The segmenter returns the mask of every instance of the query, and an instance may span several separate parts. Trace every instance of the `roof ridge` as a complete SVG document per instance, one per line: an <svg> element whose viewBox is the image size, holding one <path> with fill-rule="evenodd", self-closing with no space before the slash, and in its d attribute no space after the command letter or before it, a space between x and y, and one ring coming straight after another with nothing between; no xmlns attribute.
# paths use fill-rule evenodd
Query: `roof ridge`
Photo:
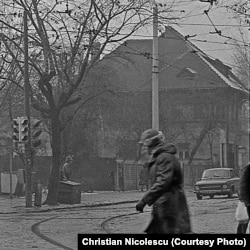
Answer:
<svg viewBox="0 0 250 250"><path fill-rule="evenodd" d="M241 91L248 92L244 85L240 83L240 81L235 75L232 71L232 68L221 61L217 58L215 59L207 54L191 42L177 30L171 26L169 25L165 27L165 32L162 33L159 37L159 38L163 39L165 34L166 37L168 31L170 33L171 37L178 37L183 43L183 44L187 49L184 54L184 57L188 52L188 51L192 52L196 52L193 54L197 54L197 60L201 60L203 65L207 68L211 70L218 78L217 82L220 82L224 85ZM125 42L116 48L118 49L122 46L126 45L126 43L130 43L135 44L139 43L148 42L148 43L153 41L153 37L149 39L129 39L125 41L123 41ZM221 68L220 65L215 66L216 62L217 62L221 64ZM225 67L225 72L223 72L223 67Z"/></svg>
<svg viewBox="0 0 250 250"><path fill-rule="evenodd" d="M232 88L246 92L248 92L238 81L234 82L233 82L228 78L218 69L210 62L208 60L198 53L197 54L209 67L212 70L223 80L223 82ZM231 70L230 71L232 75L234 75Z"/></svg>
<svg viewBox="0 0 250 250"><path fill-rule="evenodd" d="M172 30L173 31L185 41L187 45L190 45L193 50L194 47L197 51L196 52L199 57L201 57L201 58L203 62L210 65L208 65L226 84L233 88L239 89L248 92L244 85L241 82L235 75L232 71L232 68L228 65L221 61L220 59L216 58L214 59L199 48L191 42L184 37L181 33L172 27L168 25L169 26L164 26L167 28ZM231 77L235 78L235 80L238 86L241 86L239 87L233 86L233 84L230 84L229 81L232 82L230 79L223 75L223 73L212 64L213 63L208 62L206 58L200 56L200 53L204 55L201 55L204 56L211 60L211 61L215 62L217 61L223 65L223 66L228 68L230 73L231 73Z"/></svg>

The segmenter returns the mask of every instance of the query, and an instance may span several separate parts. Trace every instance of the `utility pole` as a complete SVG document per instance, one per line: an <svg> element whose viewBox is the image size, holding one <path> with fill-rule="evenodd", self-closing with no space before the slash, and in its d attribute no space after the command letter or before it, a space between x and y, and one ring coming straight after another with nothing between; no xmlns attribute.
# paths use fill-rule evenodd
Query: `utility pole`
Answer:
<svg viewBox="0 0 250 250"><path fill-rule="evenodd" d="M13 197L13 191L12 186L13 180L12 176L13 178L13 138L12 140L13 134L12 137L10 139L9 148L8 146L9 150L9 165L10 181L10 199L14 198ZM8 102L9 106L8 104L9 110L9 115L11 122L11 129L13 129L12 111L11 106L11 91L9 91ZM12 75L12 72L11 73Z"/></svg>
<svg viewBox="0 0 250 250"><path fill-rule="evenodd" d="M10 199L14 198L13 197L13 193L12 186L13 180L12 182L13 178L12 180L13 170L12 172L13 166L13 147L11 144L9 147L9 158L10 156L9 160L9 164L10 180Z"/></svg>
<svg viewBox="0 0 250 250"><path fill-rule="evenodd" d="M24 144L25 152L25 168L26 172L25 174L26 180L25 193L26 199L26 207L32 207L32 174L31 169L32 171L31 160L31 146L30 125L30 118L29 87L29 79L28 52L28 29L27 16L27 12L25 9L23 18L24 24L24 97L25 101L24 104L25 116L27 117L28 123L28 141Z"/></svg>
<svg viewBox="0 0 250 250"><path fill-rule="evenodd" d="M158 130L159 130L159 93L158 89L159 69L159 64L158 45L158 10L157 5L154 0L153 5L153 45L152 52L153 50L152 71L152 128Z"/></svg>

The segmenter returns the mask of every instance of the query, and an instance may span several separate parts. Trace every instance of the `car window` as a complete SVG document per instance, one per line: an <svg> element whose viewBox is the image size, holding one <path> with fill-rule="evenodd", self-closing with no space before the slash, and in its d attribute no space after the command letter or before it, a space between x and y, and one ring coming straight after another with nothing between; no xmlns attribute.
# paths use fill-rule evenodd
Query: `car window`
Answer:
<svg viewBox="0 0 250 250"><path fill-rule="evenodd" d="M231 177L230 175L230 171L221 169L215 169L217 170L211 169L210 170L206 170L203 172L202 179L206 179L221 178L227 178Z"/></svg>

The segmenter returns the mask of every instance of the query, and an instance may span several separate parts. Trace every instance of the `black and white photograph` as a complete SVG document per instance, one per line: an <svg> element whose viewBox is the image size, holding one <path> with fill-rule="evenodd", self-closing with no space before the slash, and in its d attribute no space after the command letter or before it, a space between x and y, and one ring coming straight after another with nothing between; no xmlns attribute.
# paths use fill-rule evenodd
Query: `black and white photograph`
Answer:
<svg viewBox="0 0 250 250"><path fill-rule="evenodd" d="M250 0L0 0L0 250L78 250L97 247L179 247L187 248L248 247L250 243L249 201L250 135Z"/></svg>

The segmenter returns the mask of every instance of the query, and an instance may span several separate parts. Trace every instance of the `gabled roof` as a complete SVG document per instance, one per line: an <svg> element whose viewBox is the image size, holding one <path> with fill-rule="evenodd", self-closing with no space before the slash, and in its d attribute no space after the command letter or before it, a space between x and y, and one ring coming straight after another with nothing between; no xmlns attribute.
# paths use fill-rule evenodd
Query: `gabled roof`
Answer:
<svg viewBox="0 0 250 250"><path fill-rule="evenodd" d="M230 67L229 66L227 70L227 66L218 60L219 59L213 60L205 55L203 55L200 53L199 55L210 68L229 86L236 89L245 91L247 92L246 88L245 88L241 82L232 72ZM221 70L221 67L225 69L226 70L226 74L224 70ZM217 62L220 64L222 65L218 67L218 63Z"/></svg>
<svg viewBox="0 0 250 250"><path fill-rule="evenodd" d="M217 59L214 60L188 41L181 34L171 27L169 25L163 34L159 38L159 89L187 89L194 88L201 89L224 88L232 88L239 91L248 92L238 78L232 73L231 68ZM110 57L112 66L119 72L119 85L125 90L147 90L151 89L152 81L152 39L131 39L133 40L128 40L114 51L110 54L122 55L118 58Z"/></svg>

